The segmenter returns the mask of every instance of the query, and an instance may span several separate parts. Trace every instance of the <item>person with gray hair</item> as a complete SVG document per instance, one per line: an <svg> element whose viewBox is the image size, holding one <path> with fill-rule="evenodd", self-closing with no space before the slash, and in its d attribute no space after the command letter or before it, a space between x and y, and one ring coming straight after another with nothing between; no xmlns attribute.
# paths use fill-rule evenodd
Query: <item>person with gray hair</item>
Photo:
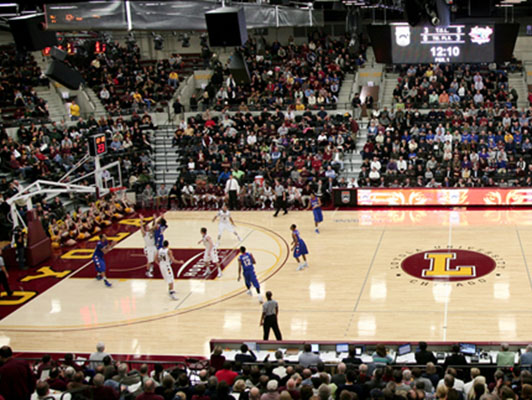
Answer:
<svg viewBox="0 0 532 400"><path fill-rule="evenodd" d="M260 400L279 400L278 383L277 381L272 379L268 381L266 387L267 391L260 397Z"/></svg>
<svg viewBox="0 0 532 400"><path fill-rule="evenodd" d="M330 400L331 398L331 389L328 384L322 383L318 388L318 394L319 400Z"/></svg>
<svg viewBox="0 0 532 400"><path fill-rule="evenodd" d="M127 388L128 392L134 395L139 395L142 390L142 385L138 385L141 383L141 378L137 371L133 371L129 372L129 366L125 363L120 363L117 368L118 374L113 376L112 380L116 381L120 386L125 385Z"/></svg>
<svg viewBox="0 0 532 400"><path fill-rule="evenodd" d="M111 357L111 355L105 352L105 344L102 342L98 342L96 349L98 351L91 353L91 354L89 358L89 365L91 369L95 370L99 365L103 365L103 359L107 356Z"/></svg>
<svg viewBox="0 0 532 400"><path fill-rule="evenodd" d="M72 380L76 372L76 370L72 367L70 366L65 369L64 374L65 380L70 381Z"/></svg>
<svg viewBox="0 0 532 400"><path fill-rule="evenodd" d="M532 344L528 344L526 348L526 352L521 355L520 358L520 363L521 367L530 370L532 369Z"/></svg>
<svg viewBox="0 0 532 400"><path fill-rule="evenodd" d="M337 373L332 376L331 381L333 383L338 387L341 385L345 384L345 373L347 368L345 363L341 362L337 365L336 372Z"/></svg>

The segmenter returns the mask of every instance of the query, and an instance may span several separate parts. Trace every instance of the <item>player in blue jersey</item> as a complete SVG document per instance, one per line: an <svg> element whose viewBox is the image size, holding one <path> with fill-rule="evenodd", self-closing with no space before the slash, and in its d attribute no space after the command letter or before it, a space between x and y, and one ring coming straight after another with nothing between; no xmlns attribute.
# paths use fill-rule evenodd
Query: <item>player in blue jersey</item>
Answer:
<svg viewBox="0 0 532 400"><path fill-rule="evenodd" d="M104 256L112 248L105 234L100 234L100 240L98 241L92 257L96 270L97 274L96 279L101 280L103 279L106 286L111 288L112 284L107 280L106 273L106 266Z"/></svg>
<svg viewBox="0 0 532 400"><path fill-rule="evenodd" d="M319 234L320 233L318 228L319 222L320 224L323 220L323 216L321 206L321 200L313 193L311 193L310 198L309 207L308 205L309 210L311 208L313 212L314 219L315 225L315 232Z"/></svg>
<svg viewBox="0 0 532 400"><path fill-rule="evenodd" d="M167 227L167 223L165 219L161 217L156 220L155 225L155 227L154 236L156 249L159 250L163 248L164 239L164 235L163 234Z"/></svg>
<svg viewBox="0 0 532 400"><path fill-rule="evenodd" d="M292 245L293 255L299 265L298 264L297 272L308 266L306 258L306 254L308 254L308 250L306 244L300 236L299 232L295 224L292 224L290 228L292 232ZM300 258L301 256L304 262L300 262Z"/></svg>
<svg viewBox="0 0 532 400"><path fill-rule="evenodd" d="M251 288L250 290L252 284L255 288L258 295L258 299L261 304L263 303L263 299L260 290L260 285L256 277L254 268L255 260L252 254L246 251L246 247L242 246L240 248L240 255L238 259L239 266L238 271L238 277L237 281L240 281L243 270L245 284L248 290L247 294L251 296L252 295Z"/></svg>

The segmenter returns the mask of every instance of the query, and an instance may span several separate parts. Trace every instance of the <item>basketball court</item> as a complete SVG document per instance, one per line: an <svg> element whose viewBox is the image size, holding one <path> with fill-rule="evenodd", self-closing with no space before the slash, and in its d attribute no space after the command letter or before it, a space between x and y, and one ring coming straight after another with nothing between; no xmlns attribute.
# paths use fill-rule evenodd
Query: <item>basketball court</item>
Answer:
<svg viewBox="0 0 532 400"><path fill-rule="evenodd" d="M280 306L280 326L285 340L482 341L524 341L529 339L532 326L532 282L529 265L532 261L532 210L421 210L325 211L320 234L315 233L311 211L300 211L273 218L273 211L232 212L243 244L257 259L257 273L263 292L270 289ZM108 352L124 354L182 354L207 355L209 339L263 339L260 324L261 307L253 290L253 297L247 296L243 281L237 282L237 250L240 245L232 234L226 232L222 238L219 252L224 272L221 278L211 274L198 262L202 256L200 228L205 226L215 241L218 228L213 212L167 212L166 217L169 226L165 233L178 264L174 265L178 302L168 298L166 285L158 272L154 280L144 277L143 241L135 217L128 220L111 235L119 244L105 256L113 288L109 289L95 279L91 248L71 250L49 267L55 271L68 269L69 273L54 279L47 289L35 295L0 321L0 344L8 344L18 351L91 352L98 341L105 341ZM309 268L298 272L289 248L291 240L289 226L296 223L309 249Z"/></svg>

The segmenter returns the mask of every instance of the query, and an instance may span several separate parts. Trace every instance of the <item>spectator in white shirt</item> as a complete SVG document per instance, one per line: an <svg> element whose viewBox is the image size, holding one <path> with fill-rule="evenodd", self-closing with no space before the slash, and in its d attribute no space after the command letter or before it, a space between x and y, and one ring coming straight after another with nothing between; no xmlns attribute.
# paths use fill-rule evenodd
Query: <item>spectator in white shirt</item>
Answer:
<svg viewBox="0 0 532 400"><path fill-rule="evenodd" d="M373 169L375 168L378 171L380 171L382 167L382 166L378 158L376 157L374 157L370 164L370 168Z"/></svg>
<svg viewBox="0 0 532 400"><path fill-rule="evenodd" d="M399 172L405 172L407 169L407 163L404 159L403 156L400 156L398 161L397 162L397 168Z"/></svg>
<svg viewBox="0 0 532 400"><path fill-rule="evenodd" d="M100 100L104 103L108 102L110 98L110 93L104 85L101 90L99 94Z"/></svg>

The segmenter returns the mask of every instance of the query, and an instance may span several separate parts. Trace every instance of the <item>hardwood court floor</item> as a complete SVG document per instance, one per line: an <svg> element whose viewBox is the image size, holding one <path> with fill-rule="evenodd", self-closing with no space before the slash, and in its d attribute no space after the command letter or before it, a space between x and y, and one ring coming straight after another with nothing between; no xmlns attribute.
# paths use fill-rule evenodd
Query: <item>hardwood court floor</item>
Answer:
<svg viewBox="0 0 532 400"><path fill-rule="evenodd" d="M470 341L529 341L532 328L532 283L529 265L532 261L532 211L379 210L375 211L325 211L320 235L314 232L312 213L303 211L273 218L271 211L234 212L233 217L244 244L257 258L257 272L263 291L271 290L280 305L280 326L285 339L325 340ZM108 289L93 279L93 267L90 263L78 274L63 280L2 320L0 324L0 344L8 344L18 351L93 351L97 341L104 341L109 352L130 354L208 354L208 341L213 338L261 340L262 334L259 324L261 309L256 297L246 296L243 282L237 282L237 262L230 250L238 246L237 240L226 231L221 242L227 264L222 279L178 279L175 284L180 301L169 300L164 280L143 278L141 249L144 244L139 231L128 237L106 256L114 288ZM497 263L494 270L481 277L483 267L472 258L467 261L477 275L472 279L461 281L446 280L430 281L410 275L401 268L402 261L414 254L427 252L419 258L425 269L430 268L431 251L450 247L457 253L467 250L487 255ZM206 226L213 237L217 236L217 223L211 222L215 212L167 212L169 227L165 234L175 255L184 262L173 267L183 277L191 259L199 257L200 227ZM309 249L309 268L298 272L288 247L291 223L296 223ZM459 254L455 264L445 268L466 271Z"/></svg>

